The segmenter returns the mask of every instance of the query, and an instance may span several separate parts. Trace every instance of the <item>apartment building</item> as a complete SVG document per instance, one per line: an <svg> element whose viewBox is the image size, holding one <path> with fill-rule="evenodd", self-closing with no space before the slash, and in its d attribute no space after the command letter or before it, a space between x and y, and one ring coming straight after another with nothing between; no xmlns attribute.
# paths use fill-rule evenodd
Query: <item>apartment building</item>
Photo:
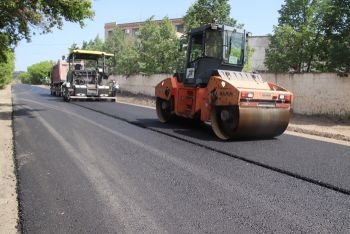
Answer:
<svg viewBox="0 0 350 234"><path fill-rule="evenodd" d="M132 22L128 23L118 24L116 22L106 23L104 27L105 36L105 40L106 39L112 34L113 30L118 28L124 31L126 35L135 36L137 35L140 29L145 23L145 21L141 22ZM175 28L178 36L181 36L184 30L183 18L176 18L174 19L170 19L170 20L172 24ZM154 22L159 23L163 20L154 20Z"/></svg>

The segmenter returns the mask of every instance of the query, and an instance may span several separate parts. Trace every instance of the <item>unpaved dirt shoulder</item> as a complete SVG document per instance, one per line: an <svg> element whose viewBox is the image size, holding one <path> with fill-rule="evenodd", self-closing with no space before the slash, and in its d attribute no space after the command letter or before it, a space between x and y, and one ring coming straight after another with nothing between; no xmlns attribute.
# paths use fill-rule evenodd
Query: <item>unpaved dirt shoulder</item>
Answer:
<svg viewBox="0 0 350 234"><path fill-rule="evenodd" d="M129 93L125 93L125 92L121 94L117 94L117 101L120 102L130 103L144 106L153 107L155 108L156 104L156 100L155 98L143 95L137 95Z"/></svg>
<svg viewBox="0 0 350 234"><path fill-rule="evenodd" d="M13 146L12 117L12 109L11 90L11 86L9 85L4 89L0 91L0 233L17 233L19 232L17 228L18 220L18 206L16 185L17 185L15 173Z"/></svg>
<svg viewBox="0 0 350 234"><path fill-rule="evenodd" d="M292 118L289 125L288 130L296 132L301 133L319 136L344 141L350 142L350 119L338 119L320 116L311 116L299 115L295 114Z"/></svg>

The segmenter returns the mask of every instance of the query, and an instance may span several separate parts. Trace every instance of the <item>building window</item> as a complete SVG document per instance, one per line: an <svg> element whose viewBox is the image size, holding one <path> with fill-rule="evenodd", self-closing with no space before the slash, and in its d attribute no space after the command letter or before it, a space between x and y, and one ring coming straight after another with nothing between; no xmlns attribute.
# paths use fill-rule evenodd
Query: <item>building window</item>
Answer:
<svg viewBox="0 0 350 234"><path fill-rule="evenodd" d="M112 29L111 31L110 29L108 32L108 37L111 37L113 33Z"/></svg>
<svg viewBox="0 0 350 234"><path fill-rule="evenodd" d="M132 36L135 37L139 35L139 28L133 28L132 31Z"/></svg>
<svg viewBox="0 0 350 234"><path fill-rule="evenodd" d="M130 29L124 29L121 31L123 31L125 35L130 35Z"/></svg>
<svg viewBox="0 0 350 234"><path fill-rule="evenodd" d="M182 24L178 25L176 25L176 31L180 33L183 33L184 31L184 25Z"/></svg>

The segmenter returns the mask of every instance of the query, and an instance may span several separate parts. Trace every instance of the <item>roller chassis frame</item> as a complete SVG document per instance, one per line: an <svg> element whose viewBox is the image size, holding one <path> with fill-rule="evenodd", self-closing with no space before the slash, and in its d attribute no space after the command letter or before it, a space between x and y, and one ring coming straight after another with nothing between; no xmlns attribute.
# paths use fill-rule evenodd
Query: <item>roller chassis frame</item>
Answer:
<svg viewBox="0 0 350 234"><path fill-rule="evenodd" d="M192 119L197 118L204 122L210 121L213 131L218 138L225 140L236 138L268 138L277 136L283 133L288 125L293 97L292 93L282 87L272 83L264 82L259 74L241 72L247 57L247 38L249 34L242 30L225 25L220 25L215 23L189 30L185 67L182 72L160 82L155 88L155 95L157 99L156 111L159 120L164 123L170 121L174 115Z"/></svg>
<svg viewBox="0 0 350 234"><path fill-rule="evenodd" d="M289 121L291 109L292 94L284 88L268 82L263 82L260 76L253 74L230 71L231 75L241 76L243 74L249 76L253 79L259 80L259 84L264 87L271 87L271 90L260 90L252 88L237 88L233 80L229 80L223 76L217 75L210 78L207 87L196 87L186 86L176 75L161 82L156 86L155 93L157 100L156 106L158 119L164 123L168 122L174 116L178 116L190 119L197 119L204 122L211 122L212 128L216 136L223 140L227 140L237 138L271 138L282 134L287 128ZM242 92L249 92L254 93L256 99L248 99L242 98ZM276 100L272 97L283 95L290 97L289 101Z"/></svg>

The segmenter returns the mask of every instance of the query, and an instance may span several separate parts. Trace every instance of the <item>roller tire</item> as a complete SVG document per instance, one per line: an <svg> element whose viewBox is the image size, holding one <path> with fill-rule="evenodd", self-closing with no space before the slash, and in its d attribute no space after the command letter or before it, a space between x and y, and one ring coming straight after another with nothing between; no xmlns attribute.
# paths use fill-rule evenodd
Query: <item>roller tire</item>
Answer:
<svg viewBox="0 0 350 234"><path fill-rule="evenodd" d="M173 117L171 105L171 101L169 100L165 100L158 97L157 96L156 103L156 110L159 121L163 123L169 122L172 118Z"/></svg>
<svg viewBox="0 0 350 234"><path fill-rule="evenodd" d="M64 102L65 101L66 102L70 102L71 99L70 98L69 92L67 90L67 94L65 93L62 94Z"/></svg>
<svg viewBox="0 0 350 234"><path fill-rule="evenodd" d="M228 140L232 139L235 135L235 132L237 128L239 119L239 115L236 108L232 106L214 106L211 112L211 125L212 129L216 136L222 140ZM227 120L223 120L221 116L221 111L227 111L231 116Z"/></svg>

